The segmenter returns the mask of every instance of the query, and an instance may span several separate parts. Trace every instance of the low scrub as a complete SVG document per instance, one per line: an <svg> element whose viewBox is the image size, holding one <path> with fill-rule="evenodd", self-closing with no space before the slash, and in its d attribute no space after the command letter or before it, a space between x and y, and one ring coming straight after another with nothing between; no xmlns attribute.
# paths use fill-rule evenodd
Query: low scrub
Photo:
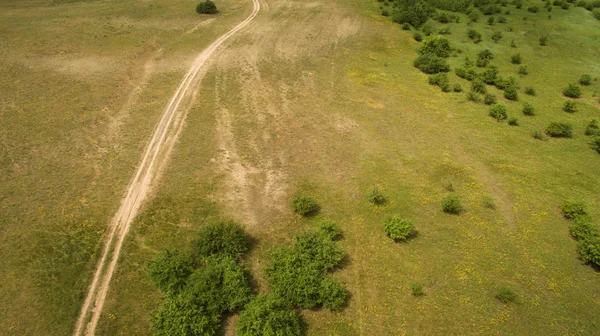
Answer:
<svg viewBox="0 0 600 336"><path fill-rule="evenodd" d="M563 90L563 95L567 97L573 98L577 98L581 97L581 89L578 85L574 84L570 84L565 88Z"/></svg>
<svg viewBox="0 0 600 336"><path fill-rule="evenodd" d="M573 219L580 216L584 216L588 215L587 208L585 203L572 200L565 200L561 206L561 210L563 214L566 219Z"/></svg>
<svg viewBox="0 0 600 336"><path fill-rule="evenodd" d="M343 250L329 233L329 231L321 229L300 233L294 239L293 246L280 248L272 252L265 270L265 277L272 292L284 301L295 307L306 308L314 308L320 306L333 310L341 309L345 304L348 294L342 285L328 274L329 270L339 265L345 255Z"/></svg>
<svg viewBox="0 0 600 336"><path fill-rule="evenodd" d="M218 13L217 7L216 6L214 2L210 0L205 0L197 5L196 10L197 14L214 14Z"/></svg>
<svg viewBox="0 0 600 336"><path fill-rule="evenodd" d="M579 83L584 86L588 86L592 84L592 77L590 75L586 74L585 74L580 77Z"/></svg>
<svg viewBox="0 0 600 336"><path fill-rule="evenodd" d="M307 217L315 214L321 209L317 202L313 197L307 196L297 196L292 202L292 208L294 212L304 217Z"/></svg>
<svg viewBox="0 0 600 336"><path fill-rule="evenodd" d="M585 131L585 135L592 136L600 136L600 126L598 120L594 119L590 121L590 122L587 126Z"/></svg>
<svg viewBox="0 0 600 336"><path fill-rule="evenodd" d="M498 121L501 121L507 119L507 109L505 105L500 104L496 104L491 107L488 115L494 118Z"/></svg>
<svg viewBox="0 0 600 336"><path fill-rule="evenodd" d="M575 113L577 110L576 103L573 101L567 100L563 105L563 111L570 113Z"/></svg>
<svg viewBox="0 0 600 336"><path fill-rule="evenodd" d="M534 106L528 103L524 103L522 111L524 115L529 116L533 116L535 115L535 111Z"/></svg>
<svg viewBox="0 0 600 336"><path fill-rule="evenodd" d="M460 199L457 195L453 194L450 194L442 200L442 210L447 213L454 214L459 214L462 212L463 208Z"/></svg>
<svg viewBox="0 0 600 336"><path fill-rule="evenodd" d="M279 336L298 336L302 334L301 320L297 312L288 303L273 295L260 295L250 302L241 313L238 321L236 325L236 333L240 336L262 336L266 335Z"/></svg>
<svg viewBox="0 0 600 336"><path fill-rule="evenodd" d="M546 127L546 132L549 136L559 138L571 138L572 136L572 125L567 123L556 122L552 122Z"/></svg>
<svg viewBox="0 0 600 336"><path fill-rule="evenodd" d="M450 68L445 58L439 57L435 55L430 53L426 53L417 57L413 63L414 66L419 69L423 72L429 74L434 74L442 72L449 72Z"/></svg>
<svg viewBox="0 0 600 336"><path fill-rule="evenodd" d="M450 56L451 52L451 48L449 42L445 37L437 36L430 36L425 38L418 49L419 53L424 54L432 54L438 57L446 58Z"/></svg>
<svg viewBox="0 0 600 336"><path fill-rule="evenodd" d="M248 251L250 244L249 238L240 225L234 222L229 221L227 222L221 222L204 226L199 231L198 236L192 243L192 255L197 258L204 258L216 255L225 255L235 259L239 258Z"/></svg>
<svg viewBox="0 0 600 336"><path fill-rule="evenodd" d="M375 205L382 205L386 203L387 202L387 198L385 196L377 186L373 186L369 191L367 195L367 200L371 203Z"/></svg>
<svg viewBox="0 0 600 336"><path fill-rule="evenodd" d="M507 287L502 287L498 289L496 296L496 297L499 301L505 304L516 301L516 295L514 291L511 288Z"/></svg>
<svg viewBox="0 0 600 336"><path fill-rule="evenodd" d="M517 89L515 85L509 85L505 87L504 92L504 97L509 100L516 101L518 101L518 94Z"/></svg>
<svg viewBox="0 0 600 336"><path fill-rule="evenodd" d="M399 216L395 215L388 218L384 221L384 230L389 237L395 241L405 241L414 236L415 232L414 227L411 221L407 219L404 219Z"/></svg>
<svg viewBox="0 0 600 336"><path fill-rule="evenodd" d="M484 97L484 104L488 105L492 105L496 103L497 101L497 100L496 96L490 93L486 93Z"/></svg>

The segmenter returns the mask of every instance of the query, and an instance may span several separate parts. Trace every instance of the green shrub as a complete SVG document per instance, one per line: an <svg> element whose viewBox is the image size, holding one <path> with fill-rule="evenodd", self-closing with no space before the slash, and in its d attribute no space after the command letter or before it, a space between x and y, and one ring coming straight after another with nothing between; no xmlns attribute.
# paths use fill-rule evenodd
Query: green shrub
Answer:
<svg viewBox="0 0 600 336"><path fill-rule="evenodd" d="M411 286L412 295L416 297L423 296L424 294L424 292L421 284L419 283L412 283Z"/></svg>
<svg viewBox="0 0 600 336"><path fill-rule="evenodd" d="M501 15L498 19L498 23L505 23L507 22L506 17L502 16ZM505 15L510 15L510 11L507 12L509 13Z"/></svg>
<svg viewBox="0 0 600 336"><path fill-rule="evenodd" d="M186 286L188 278L192 273L194 269L194 264L192 259L189 255L185 254L180 251L175 249L176 250L166 250L158 254L157 258L148 265L147 272L152 282L164 293L170 297L174 297Z"/></svg>
<svg viewBox="0 0 600 336"><path fill-rule="evenodd" d="M467 32L467 35L469 39L473 40L474 43L480 43L482 40L482 36L480 33L473 29L469 29Z"/></svg>
<svg viewBox="0 0 600 336"><path fill-rule="evenodd" d="M451 48L449 42L445 37L437 36L429 36L424 39L418 50L422 54L432 54L436 56L445 58L449 57L451 52Z"/></svg>
<svg viewBox="0 0 600 336"><path fill-rule="evenodd" d="M566 219L573 219L579 216L587 216L587 207L585 203L572 200L565 200L561 206L561 210L563 214Z"/></svg>
<svg viewBox="0 0 600 336"><path fill-rule="evenodd" d="M577 98L581 97L581 89L578 85L574 84L570 84L564 89L563 90L563 95L565 95L567 97L573 98Z"/></svg>
<svg viewBox="0 0 600 336"><path fill-rule="evenodd" d="M442 210L447 213L454 214L458 214L462 211L462 207L461 202L458 196L454 194L450 194L442 200Z"/></svg>
<svg viewBox="0 0 600 336"><path fill-rule="evenodd" d="M495 104L497 101L497 100L496 96L490 93L486 93L484 97L484 104L489 105Z"/></svg>
<svg viewBox="0 0 600 336"><path fill-rule="evenodd" d="M545 136L544 135L541 131L537 130L532 132L532 136L534 139L541 140L546 140Z"/></svg>
<svg viewBox="0 0 600 336"><path fill-rule="evenodd" d="M518 99L518 93L515 85L508 85L504 90L504 96L505 98L513 101L517 101Z"/></svg>
<svg viewBox="0 0 600 336"><path fill-rule="evenodd" d="M493 198L489 196L485 196L483 199L483 205L485 208L492 209L492 210L496 208L495 203Z"/></svg>
<svg viewBox="0 0 600 336"><path fill-rule="evenodd" d="M514 39L510 42L512 43L509 45L513 48L517 48L517 45Z"/></svg>
<svg viewBox="0 0 600 336"><path fill-rule="evenodd" d="M405 23L402 25L402 29L407 31L411 30L410 24L409 23Z"/></svg>
<svg viewBox="0 0 600 336"><path fill-rule="evenodd" d="M185 335L196 334L201 335L214 334L219 327L222 314L226 312L232 312L242 307L251 299L251 291L247 272L229 256L213 256L205 259L205 265L190 275L186 288L174 298L168 298L156 311L151 321L151 327L156 335Z"/></svg>
<svg viewBox="0 0 600 336"><path fill-rule="evenodd" d="M469 12L468 16L471 22L478 22L479 18L479 14L476 12L474 11L470 13ZM479 37L481 37L480 34Z"/></svg>
<svg viewBox="0 0 600 336"><path fill-rule="evenodd" d="M229 222L222 222L206 225L200 228L197 238L192 243L192 255L200 259L215 255L225 255L235 259L241 257L241 255L248 251L250 243L249 238L240 225L231 221Z"/></svg>
<svg viewBox="0 0 600 336"><path fill-rule="evenodd" d="M535 89L532 87L526 87L524 91L525 93L526 94L531 96L535 96L536 94Z"/></svg>
<svg viewBox="0 0 600 336"><path fill-rule="evenodd" d="M582 85L587 86L591 85L592 79L591 75L585 74L581 76L579 82Z"/></svg>
<svg viewBox="0 0 600 336"><path fill-rule="evenodd" d="M459 83L455 83L457 84L454 84L453 89L454 92L462 92L463 90L460 84Z"/></svg>
<svg viewBox="0 0 600 336"><path fill-rule="evenodd" d="M587 126L585 131L585 135L591 136L592 135L600 136L600 126L598 122L598 120L594 119L590 121L590 122Z"/></svg>
<svg viewBox="0 0 600 336"><path fill-rule="evenodd" d="M518 74L523 75L528 75L528 70L527 66L523 65L521 65L518 70Z"/></svg>
<svg viewBox="0 0 600 336"><path fill-rule="evenodd" d="M481 100L479 94L478 94L474 92L469 92L467 95L467 99L470 101L477 103L479 103Z"/></svg>
<svg viewBox="0 0 600 336"><path fill-rule="evenodd" d="M579 241L578 250L581 260L585 263L591 264L596 266L596 267L600 266L600 238L596 236L592 237L588 237Z"/></svg>
<svg viewBox="0 0 600 336"><path fill-rule="evenodd" d="M316 213L321 209L317 202L313 197L307 196L297 196L292 202L292 207L295 212L300 215L305 217L310 216Z"/></svg>
<svg viewBox="0 0 600 336"><path fill-rule="evenodd" d="M596 19L600 20L600 9L594 9L592 13L593 15Z"/></svg>
<svg viewBox="0 0 600 336"><path fill-rule="evenodd" d="M487 49L485 49L485 50L479 53L477 59L476 63L478 67L486 67L489 63L494 57L493 53Z"/></svg>
<svg viewBox="0 0 600 336"><path fill-rule="evenodd" d="M524 103L523 106L523 111L522 109L523 114L527 116L531 116L535 115L535 111L534 106L528 103Z"/></svg>
<svg viewBox="0 0 600 336"><path fill-rule="evenodd" d="M571 101L565 101L563 105L563 111L570 113L573 113L577 111L576 104L575 102Z"/></svg>
<svg viewBox="0 0 600 336"><path fill-rule="evenodd" d="M497 104L492 106L488 115L494 118L498 121L499 121L503 120L507 118L507 110L505 105L499 104Z"/></svg>
<svg viewBox="0 0 600 336"><path fill-rule="evenodd" d="M588 3L584 0L580 0L577 2L577 6L579 7L583 7L584 8L588 6Z"/></svg>
<svg viewBox="0 0 600 336"><path fill-rule="evenodd" d="M596 136L592 141L591 143L591 147L594 149L599 153L600 153L600 136Z"/></svg>
<svg viewBox="0 0 600 336"><path fill-rule="evenodd" d="M198 4L196 8L196 12L199 14L216 14L218 11L216 6L214 2L210 0L205 0L205 1Z"/></svg>
<svg viewBox="0 0 600 336"><path fill-rule="evenodd" d="M445 59L432 54L427 53L422 55L418 56L413 63L415 67L419 69L423 72L429 74L433 74L441 72L449 72L450 68Z"/></svg>
<svg viewBox="0 0 600 336"><path fill-rule="evenodd" d="M449 23L450 20L449 19L448 15L445 13L440 13L436 18L439 23L443 23L444 24Z"/></svg>
<svg viewBox="0 0 600 336"><path fill-rule="evenodd" d="M398 2L399 6L395 12L392 21L401 24L408 23L417 29L421 27L430 17L435 11L433 7L432 7L425 1L417 0L419 1L403 2Z"/></svg>
<svg viewBox="0 0 600 336"><path fill-rule="evenodd" d="M385 17L391 16L390 15L390 14L388 10L387 9L383 9L381 12L381 15Z"/></svg>
<svg viewBox="0 0 600 336"><path fill-rule="evenodd" d="M300 317L287 303L273 295L260 295L251 301L241 313L238 321L236 325L236 334L240 336L300 336L302 333L301 321Z"/></svg>
<svg viewBox="0 0 600 336"><path fill-rule="evenodd" d="M494 25L495 22L495 18L492 16L491 15L488 19L488 25Z"/></svg>
<svg viewBox="0 0 600 336"><path fill-rule="evenodd" d="M446 73L437 73L439 74L430 75L429 78L429 83L432 85L436 85L440 87L444 92L448 92L452 89L450 89L450 84Z"/></svg>
<svg viewBox="0 0 600 336"><path fill-rule="evenodd" d="M494 42L497 43L503 38L502 33L500 32L494 32L491 37Z"/></svg>
<svg viewBox="0 0 600 336"><path fill-rule="evenodd" d="M414 235L414 227L410 220L404 219L400 217L395 215L387 218L384 222L384 230L389 237L396 241L406 241Z"/></svg>
<svg viewBox="0 0 600 336"><path fill-rule="evenodd" d="M520 64L522 63L522 59L520 54L518 53L511 56L511 63L514 64Z"/></svg>
<svg viewBox="0 0 600 336"><path fill-rule="evenodd" d="M592 224L591 219L587 216L577 216L572 219L569 227L570 233L573 238L579 241L590 237L596 237L600 236L598 231L596 227Z"/></svg>
<svg viewBox="0 0 600 336"><path fill-rule="evenodd" d="M519 126L518 119L514 117L510 117L509 119L508 117L507 123L508 121L508 125L513 126L518 126L518 124Z"/></svg>
<svg viewBox="0 0 600 336"><path fill-rule="evenodd" d="M554 137L572 138L572 126L571 124L556 122L552 122L546 127L546 132L549 136Z"/></svg>
<svg viewBox="0 0 600 336"><path fill-rule="evenodd" d="M481 73L480 77L483 82L489 85L494 85L498 77L498 71L497 67L489 64L485 71Z"/></svg>
<svg viewBox="0 0 600 336"><path fill-rule="evenodd" d="M382 205L386 203L387 201L386 197L381 193L380 189L376 186L373 186L369 191L367 195L367 200L371 203L377 205ZM430 78L430 83L431 81L431 76Z"/></svg>
<svg viewBox="0 0 600 336"><path fill-rule="evenodd" d="M534 13L540 12L539 11L539 7L537 6L532 6L527 9L529 11L527 12Z"/></svg>
<svg viewBox="0 0 600 336"><path fill-rule="evenodd" d="M454 71L458 77L471 81L477 77L477 74L474 69L468 68L469 69L461 68L455 68Z"/></svg>
<svg viewBox="0 0 600 336"><path fill-rule="evenodd" d="M548 37L547 36L543 36L539 38L539 42L541 46L547 46L548 41Z"/></svg>
<svg viewBox="0 0 600 336"><path fill-rule="evenodd" d="M325 306L331 309L340 309L347 298L347 292L330 279L326 280L329 270L338 265L344 257L344 252L335 241L321 230L303 232L295 237L293 246L280 248L272 252L265 270L265 277L273 293L277 295L293 306L304 308L313 308L319 306Z"/></svg>
<svg viewBox="0 0 600 336"><path fill-rule="evenodd" d="M516 299L516 295L512 289L507 287L501 287L500 289L499 287L497 294L496 293L496 298L503 303L505 303L514 302Z"/></svg>
<svg viewBox="0 0 600 336"><path fill-rule="evenodd" d="M449 27L443 27L445 28L441 28L438 32L438 34L443 35L451 35L451 32Z"/></svg>
<svg viewBox="0 0 600 336"><path fill-rule="evenodd" d="M484 94L487 92L485 83L479 78L477 78L473 80L471 84L471 90L474 92Z"/></svg>
<svg viewBox="0 0 600 336"><path fill-rule="evenodd" d="M565 10L566 10L570 8L570 4L566 2L564 2L561 6L562 9Z"/></svg>
<svg viewBox="0 0 600 336"><path fill-rule="evenodd" d="M413 34L413 39L418 42L421 42L423 40L423 36L420 32L416 31Z"/></svg>
<svg viewBox="0 0 600 336"><path fill-rule="evenodd" d="M330 239L334 241L338 239L342 234L342 232L339 226L334 221L328 220L323 220L319 222L318 227L318 231L326 236Z"/></svg>

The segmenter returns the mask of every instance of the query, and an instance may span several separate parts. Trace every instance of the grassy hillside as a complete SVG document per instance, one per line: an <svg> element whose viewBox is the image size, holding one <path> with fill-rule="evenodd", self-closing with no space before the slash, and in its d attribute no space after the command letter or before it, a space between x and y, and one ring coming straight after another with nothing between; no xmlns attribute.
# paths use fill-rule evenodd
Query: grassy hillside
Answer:
<svg viewBox="0 0 600 336"><path fill-rule="evenodd" d="M467 27L468 17L460 13L461 23L430 24L434 30L449 26L451 46L462 51L448 61L454 69L488 48L502 76L518 78L520 102L507 101L500 90L487 86L520 122L516 128L488 117L488 106L467 101L470 84L449 72L450 83L461 83L464 93L444 93L413 65L419 44L409 32L380 14L381 2L340 0L333 2L271 1L254 23L217 53L204 79L170 163L145 210L133 226L113 280L98 335L148 335L150 315L163 298L144 270L161 249L187 246L199 227L222 216L242 222L255 241L246 263L257 280L257 290L268 291L262 272L270 251L325 218L337 221L344 233L341 244L349 256L333 274L351 292L346 310L302 310L310 335L465 334L521 335L594 334L600 323L600 275L582 263L559 208L565 198L586 201L596 226L600 226L600 155L590 148L584 129L592 118L600 119L599 80L584 88L575 114L563 112L562 89L585 73L599 78L600 23L581 7L546 12L541 2L526 2L520 10L509 4L505 23L487 24L487 16ZM0 269L0 301L7 309L0 321L0 329L13 334L68 334L74 322L104 228L112 216L158 114L196 52L247 14L250 2L217 2L222 13L212 23L195 27L201 21L184 1L134 2L95 1L58 4L13 1L3 4L1 31L7 42L0 50L2 110L0 173ZM406 243L395 243L383 232L383 220L394 213L412 220L419 235ZM289 203L296 194L314 195L323 209L314 217L305 220L293 214ZM573 123L574 138L537 140L530 135L553 121ZM445 214L440 205L451 184L466 210L459 215ZM389 200L384 206L370 205L365 196L376 185ZM517 302L504 304L495 298L500 287L513 288ZM509 58L518 51L530 74L520 77ZM465 32L472 27L481 33L484 41L474 45ZM523 101L535 105L536 115L528 118L521 113ZM425 295L417 298L410 293L413 282L422 284ZM237 317L229 316L222 331L231 334ZM501 30L503 39L495 44L490 35ZM523 93L526 86L535 87L535 98ZM548 46L540 47L538 38L547 34ZM526 11L530 4L542 8L537 14Z"/></svg>

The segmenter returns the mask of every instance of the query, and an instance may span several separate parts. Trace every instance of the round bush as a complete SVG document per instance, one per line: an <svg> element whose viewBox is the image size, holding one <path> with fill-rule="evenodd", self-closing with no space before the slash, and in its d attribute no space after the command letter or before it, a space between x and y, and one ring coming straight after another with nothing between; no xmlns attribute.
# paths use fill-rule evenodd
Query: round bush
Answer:
<svg viewBox="0 0 600 336"><path fill-rule="evenodd" d="M245 310L242 311L236 326L237 335L242 336L297 336L302 335L301 320L298 314L287 304L282 300L272 295L260 295L246 306Z"/></svg>
<svg viewBox="0 0 600 336"><path fill-rule="evenodd" d="M515 85L508 85L504 90L504 96L505 98L513 101L517 101L518 99L518 93Z"/></svg>
<svg viewBox="0 0 600 336"><path fill-rule="evenodd" d="M405 241L414 235L414 227L410 220L404 219L398 216L391 216L385 220L384 225L384 230L389 237L396 241Z"/></svg>
<svg viewBox="0 0 600 336"><path fill-rule="evenodd" d="M421 42L423 40L423 36L420 32L416 31L413 34L413 39L418 42Z"/></svg>
<svg viewBox="0 0 600 336"><path fill-rule="evenodd" d="M590 237L599 236L597 229L593 225L589 216L577 216L573 218L569 227L571 236L575 239L579 241Z"/></svg>
<svg viewBox="0 0 600 336"><path fill-rule="evenodd" d="M525 90L525 94L532 96L535 96L536 95L535 90L533 87L526 87Z"/></svg>
<svg viewBox="0 0 600 336"><path fill-rule="evenodd" d="M587 208L585 203L572 200L565 200L561 206L561 210L563 214L566 219L573 219L580 216L587 216Z"/></svg>
<svg viewBox="0 0 600 336"><path fill-rule="evenodd" d="M498 121L499 121L503 120L507 118L507 110L505 105L499 104L495 104L497 105L492 106L488 115L494 118Z"/></svg>
<svg viewBox="0 0 600 336"><path fill-rule="evenodd" d="M585 263L592 264L596 266L600 266L600 238L596 236L587 237L579 241L578 251L581 259Z"/></svg>
<svg viewBox="0 0 600 336"><path fill-rule="evenodd" d="M376 186L370 189L368 194L367 196L367 200L371 203L377 205L382 205L386 203L387 201L386 197L381 193L380 189Z"/></svg>
<svg viewBox="0 0 600 336"><path fill-rule="evenodd" d="M472 91L476 92L477 93L485 94L487 91L485 83L479 78L475 78L472 82L471 87Z"/></svg>
<svg viewBox="0 0 600 336"><path fill-rule="evenodd" d="M218 12L216 6L214 2L210 0L205 0L205 1L198 4L196 8L196 12L200 14L215 14Z"/></svg>
<svg viewBox="0 0 600 336"><path fill-rule="evenodd" d="M567 97L573 98L577 98L581 97L581 89L578 85L574 84L570 84L564 89L563 90L563 94Z"/></svg>
<svg viewBox="0 0 600 336"><path fill-rule="evenodd" d="M518 119L514 117L510 117L509 119L508 117L507 123L508 121L508 125L513 126L518 126L518 124L519 126Z"/></svg>
<svg viewBox="0 0 600 336"><path fill-rule="evenodd" d="M522 113L527 116L531 116L535 115L535 111L534 106L528 103L524 103Z"/></svg>
<svg viewBox="0 0 600 336"><path fill-rule="evenodd" d="M520 64L522 63L522 59L520 54L518 53L511 56L511 63L514 64Z"/></svg>
<svg viewBox="0 0 600 336"><path fill-rule="evenodd" d="M516 299L516 295L512 289L507 287L501 287L503 288L499 288L496 297L498 300L505 304L510 302L514 302Z"/></svg>
<svg viewBox="0 0 600 336"><path fill-rule="evenodd" d="M552 122L546 127L546 132L549 136L553 137L562 138L571 138L572 136L572 125L567 123L553 122Z"/></svg>
<svg viewBox="0 0 600 336"><path fill-rule="evenodd" d="M442 201L442 210L447 213L454 214L459 214L462 210L462 206L460 200L458 196L454 194L452 194L445 197Z"/></svg>
<svg viewBox="0 0 600 336"><path fill-rule="evenodd" d="M591 147L597 151L599 154L600 152L600 136L597 136L592 140Z"/></svg>
<svg viewBox="0 0 600 336"><path fill-rule="evenodd" d="M591 85L592 79L591 75L585 74L581 76L579 82L582 85L587 86Z"/></svg>
<svg viewBox="0 0 600 336"><path fill-rule="evenodd" d="M570 113L573 113L577 111L576 104L575 102L571 101L565 101L564 105L563 106L563 111Z"/></svg>
<svg viewBox="0 0 600 336"><path fill-rule="evenodd" d="M423 72L429 74L434 74L442 72L449 72L450 68L445 59L429 53L427 53L417 57L413 63L414 66L419 69Z"/></svg>
<svg viewBox="0 0 600 336"><path fill-rule="evenodd" d="M449 57L451 52L451 48L449 42L445 37L437 36L430 36L425 38L419 48L419 53L424 54L430 53L439 57L443 57L445 58Z"/></svg>
<svg viewBox="0 0 600 336"><path fill-rule="evenodd" d="M590 121L590 122L587 126L585 131L585 135L591 136L592 135L600 136L600 126L598 120L594 119Z"/></svg>
<svg viewBox="0 0 600 336"><path fill-rule="evenodd" d="M220 222L215 224L211 224L201 227L198 233L198 237L192 243L192 254L198 258L205 258L214 255L225 255L235 259L239 258L243 254L248 251L250 243L249 238L241 226L234 222Z"/></svg>
<svg viewBox="0 0 600 336"><path fill-rule="evenodd" d="M302 216L309 216L319 211L320 208L318 204L315 199L309 196L297 196L292 202L292 207L294 211L298 214Z"/></svg>
<svg viewBox="0 0 600 336"><path fill-rule="evenodd" d="M484 97L484 104L488 105L492 105L496 103L497 101L496 96L490 93L486 93Z"/></svg>
<svg viewBox="0 0 600 336"><path fill-rule="evenodd" d="M459 83L455 83L453 87L453 91L456 92L461 92L463 91L462 87Z"/></svg>
<svg viewBox="0 0 600 336"><path fill-rule="evenodd" d="M155 260L148 265L147 272L152 282L164 293L170 297L174 297L186 286L188 278L192 273L194 269L193 262L189 255L185 254L178 250L165 250L159 254Z"/></svg>

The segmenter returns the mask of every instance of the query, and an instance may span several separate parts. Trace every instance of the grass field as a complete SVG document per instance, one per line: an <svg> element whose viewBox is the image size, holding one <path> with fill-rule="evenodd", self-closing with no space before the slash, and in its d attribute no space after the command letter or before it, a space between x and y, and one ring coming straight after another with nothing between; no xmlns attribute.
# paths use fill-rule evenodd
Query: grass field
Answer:
<svg viewBox="0 0 600 336"><path fill-rule="evenodd" d="M487 25L485 16L472 26L483 34L483 43L475 44L466 37L467 18L449 25L451 44L463 52L449 61L454 68L489 47L502 76L516 75L521 87L534 86L538 95L531 97L519 92L520 102L508 102L497 89L488 87L521 123L515 128L488 117L488 106L466 101L469 83L449 73L450 82L463 84L464 93L443 93L412 65L418 45L406 31L379 14L381 2L340 0L333 2L271 1L255 22L214 56L168 167L143 212L133 226L113 280L98 335L148 335L150 314L163 298L146 276L145 267L161 249L186 246L200 226L225 216L243 223L256 242L246 262L262 291L268 290L261 274L272 247L290 243L292 236L326 218L337 221L345 233L341 243L349 257L335 275L351 293L347 309L334 313L324 310L302 310L310 335L481 334L519 335L596 334L600 321L600 274L580 261L559 206L567 197L585 201L597 226L600 221L600 155L591 149L583 132L590 119L600 118L599 81L583 89L576 114L563 113L561 89L585 73L600 77L600 23L581 7L534 14L512 7L506 24ZM90 276L103 231L114 212L156 119L195 53L248 14L251 3L236 1L218 2L222 15L187 35L201 20L184 1L134 2L97 1L56 4L15 1L3 3L0 33L6 42L0 51L1 138L0 183L0 302L5 309L0 325L9 334L70 334ZM411 219L420 234L407 243L394 243L383 233L383 220L393 213ZM315 218L301 219L293 214L289 205L294 194L312 194L323 208ZM553 121L573 123L573 139L534 140L530 134ZM449 181L464 203L465 212L457 216L440 211ZM381 208L366 202L367 191L376 184L390 200ZM514 288L517 302L505 305L493 297L502 286ZM509 55L520 52L530 74L521 78ZM524 117L520 110L524 101L534 104L537 116ZM411 296L411 283L422 283L425 296ZM223 332L231 335L236 316L229 316ZM489 39L493 31L502 31L503 38L497 45ZM538 46L541 34L549 36L548 47ZM495 210L484 207L485 197L494 199Z"/></svg>

